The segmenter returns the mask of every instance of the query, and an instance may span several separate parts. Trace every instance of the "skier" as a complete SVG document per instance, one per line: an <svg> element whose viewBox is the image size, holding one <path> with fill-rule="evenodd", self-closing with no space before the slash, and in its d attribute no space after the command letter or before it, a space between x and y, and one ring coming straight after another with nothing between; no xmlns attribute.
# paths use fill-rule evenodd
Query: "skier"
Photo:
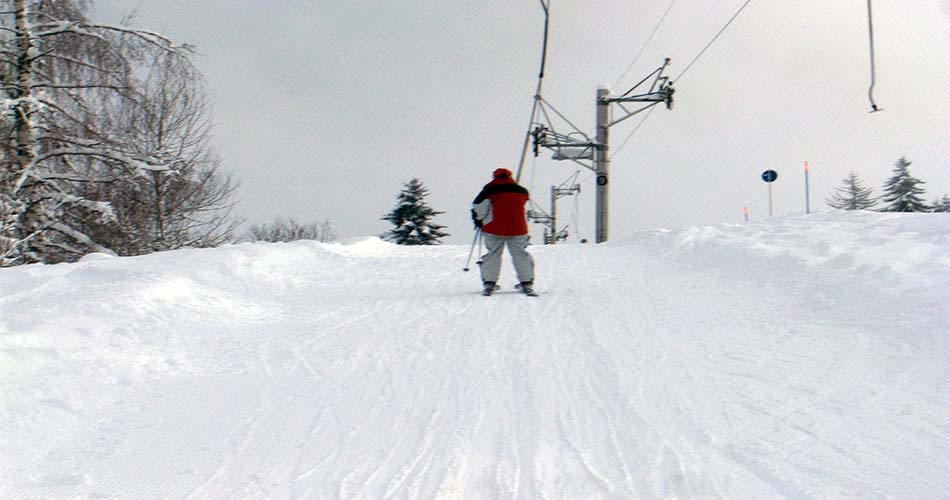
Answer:
<svg viewBox="0 0 950 500"><path fill-rule="evenodd" d="M512 178L512 172L505 168L498 168L493 173L493 180L485 185L473 202L472 217L477 230L482 230L487 252L481 259L480 270L483 283L483 295L491 295L496 288L500 272L503 248L507 245L519 282L515 287L528 295L536 295L533 289L534 273L534 259L526 250L529 241L528 228L525 211L525 206L529 198L529 192Z"/></svg>

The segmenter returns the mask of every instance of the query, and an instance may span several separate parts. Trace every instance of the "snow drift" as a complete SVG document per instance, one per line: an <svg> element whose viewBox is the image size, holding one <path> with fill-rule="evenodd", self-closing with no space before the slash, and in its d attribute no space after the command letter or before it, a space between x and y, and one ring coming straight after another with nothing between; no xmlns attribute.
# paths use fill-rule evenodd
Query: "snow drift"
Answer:
<svg viewBox="0 0 950 500"><path fill-rule="evenodd" d="M75 264L0 269L0 498L207 499L424 498L940 498L950 491L950 220L943 214L833 213L791 217L751 224L644 232L601 246L532 247L538 262L539 299L508 292L482 298L476 273L461 273L468 246L397 247L373 238L342 244L244 244L209 250L184 250L131 258L92 255ZM515 283L507 261L502 283Z"/></svg>

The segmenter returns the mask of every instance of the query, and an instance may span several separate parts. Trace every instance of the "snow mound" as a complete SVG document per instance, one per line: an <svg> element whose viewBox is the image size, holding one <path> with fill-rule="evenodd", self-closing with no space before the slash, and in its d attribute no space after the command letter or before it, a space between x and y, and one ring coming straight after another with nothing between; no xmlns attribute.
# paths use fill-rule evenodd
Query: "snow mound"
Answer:
<svg viewBox="0 0 950 500"><path fill-rule="evenodd" d="M809 215L792 216L742 225L725 225L714 227L697 227L676 231L644 232L626 240L628 245L653 244L681 257L688 255L690 259L701 259L704 265L713 264L718 261L726 265L743 259L751 266L781 266L783 261L790 266L806 266L856 274L888 274L895 279L924 280L940 276L950 270L950 218L942 214L887 214L864 212L831 212Z"/></svg>
<svg viewBox="0 0 950 500"><path fill-rule="evenodd" d="M328 250L333 251L342 255L357 257L380 257L389 255L395 252L399 247L398 245L385 241L378 237L364 237L348 240L343 244L336 244L328 246Z"/></svg>

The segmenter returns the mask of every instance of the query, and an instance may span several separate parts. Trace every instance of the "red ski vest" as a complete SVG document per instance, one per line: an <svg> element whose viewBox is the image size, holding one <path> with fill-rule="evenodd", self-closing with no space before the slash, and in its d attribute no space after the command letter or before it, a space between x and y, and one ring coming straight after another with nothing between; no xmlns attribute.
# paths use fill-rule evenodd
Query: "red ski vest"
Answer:
<svg viewBox="0 0 950 500"><path fill-rule="evenodd" d="M529 199L529 193L525 188L517 184L515 180L509 177L499 177L485 185L473 202L476 205L487 199L491 201L491 220L482 226L482 230L486 233L502 236L518 236L528 234L528 228L525 211L525 206Z"/></svg>

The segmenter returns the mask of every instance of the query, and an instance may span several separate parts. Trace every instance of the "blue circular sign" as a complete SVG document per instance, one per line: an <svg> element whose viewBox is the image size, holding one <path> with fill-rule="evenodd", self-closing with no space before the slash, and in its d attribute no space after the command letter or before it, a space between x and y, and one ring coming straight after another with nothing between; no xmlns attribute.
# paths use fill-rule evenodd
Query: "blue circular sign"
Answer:
<svg viewBox="0 0 950 500"><path fill-rule="evenodd" d="M763 180L768 183L774 182L778 176L777 172L773 170L765 170L761 176Z"/></svg>

